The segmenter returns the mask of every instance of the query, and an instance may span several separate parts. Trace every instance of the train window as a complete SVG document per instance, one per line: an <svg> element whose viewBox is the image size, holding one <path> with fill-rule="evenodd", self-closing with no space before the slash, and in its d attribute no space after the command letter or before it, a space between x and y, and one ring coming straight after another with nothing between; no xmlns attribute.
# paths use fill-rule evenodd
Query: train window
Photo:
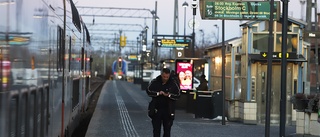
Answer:
<svg viewBox="0 0 320 137"><path fill-rule="evenodd" d="M85 57L84 52L84 48L82 46L81 53L81 71L84 71L84 55Z"/></svg>
<svg viewBox="0 0 320 137"><path fill-rule="evenodd" d="M59 26L58 25L57 41L57 52L58 50L57 55L57 71L61 71L60 72L63 70L64 64L64 48L65 46L63 29Z"/></svg>
<svg viewBox="0 0 320 137"><path fill-rule="evenodd" d="M71 70L71 49L72 39L70 35L69 40L69 63L68 68L69 66L69 73Z"/></svg>
<svg viewBox="0 0 320 137"><path fill-rule="evenodd" d="M16 69L23 68L24 68L24 61L21 59L14 59L14 61L12 63L12 68L18 68Z"/></svg>

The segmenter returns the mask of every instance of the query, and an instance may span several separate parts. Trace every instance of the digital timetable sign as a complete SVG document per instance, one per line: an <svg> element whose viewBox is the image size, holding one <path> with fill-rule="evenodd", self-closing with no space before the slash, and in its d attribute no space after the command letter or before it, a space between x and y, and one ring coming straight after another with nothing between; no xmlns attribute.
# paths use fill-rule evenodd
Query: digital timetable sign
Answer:
<svg viewBox="0 0 320 137"><path fill-rule="evenodd" d="M191 41L190 39L157 39L157 42L156 43L158 47L171 48L183 48L188 47Z"/></svg>
<svg viewBox="0 0 320 137"><path fill-rule="evenodd" d="M219 19L240 20L269 20L270 18L270 2L268 1L224 1L204 0L200 0L200 7L201 15L202 19ZM275 8L273 13L274 15L274 19L279 20L280 12L280 2L275 0L274 5Z"/></svg>

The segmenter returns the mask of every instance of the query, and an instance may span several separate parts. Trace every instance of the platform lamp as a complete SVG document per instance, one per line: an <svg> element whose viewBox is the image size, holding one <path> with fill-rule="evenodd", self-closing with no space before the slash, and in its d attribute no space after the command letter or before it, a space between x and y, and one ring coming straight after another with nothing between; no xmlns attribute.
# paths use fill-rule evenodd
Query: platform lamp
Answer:
<svg viewBox="0 0 320 137"><path fill-rule="evenodd" d="M220 42L219 41L219 27L216 23L214 26L215 27L218 29L216 39L216 43Z"/></svg>
<svg viewBox="0 0 320 137"><path fill-rule="evenodd" d="M195 20L196 10L198 5L196 0L193 0L191 5L193 9L193 19L192 30L193 28L192 35L192 57L195 57L195 53L194 49L195 45Z"/></svg>
<svg viewBox="0 0 320 137"><path fill-rule="evenodd" d="M188 7L189 6L188 3L185 1L182 5L184 7L184 36L186 35L186 7ZM186 38L184 37L184 38Z"/></svg>

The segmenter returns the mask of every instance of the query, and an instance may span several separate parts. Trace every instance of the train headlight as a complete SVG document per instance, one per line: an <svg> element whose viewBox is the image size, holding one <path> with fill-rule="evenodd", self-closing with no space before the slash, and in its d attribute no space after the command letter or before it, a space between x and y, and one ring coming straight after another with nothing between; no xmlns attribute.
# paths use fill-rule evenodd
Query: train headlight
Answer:
<svg viewBox="0 0 320 137"><path fill-rule="evenodd" d="M122 68L122 58L120 56L118 59L118 68Z"/></svg>
<svg viewBox="0 0 320 137"><path fill-rule="evenodd" d="M122 79L122 76L118 76L118 79Z"/></svg>

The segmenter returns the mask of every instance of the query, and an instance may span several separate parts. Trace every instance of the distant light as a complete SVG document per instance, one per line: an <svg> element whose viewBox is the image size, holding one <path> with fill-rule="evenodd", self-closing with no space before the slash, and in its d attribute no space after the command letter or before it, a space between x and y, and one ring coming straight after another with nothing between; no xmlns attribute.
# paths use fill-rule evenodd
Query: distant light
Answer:
<svg viewBox="0 0 320 137"><path fill-rule="evenodd" d="M38 18L43 18L43 16L38 15L34 15L33 18L35 18L40 19Z"/></svg>
<svg viewBox="0 0 320 137"><path fill-rule="evenodd" d="M15 4L15 2L0 2L0 7L2 5Z"/></svg>
<svg viewBox="0 0 320 137"><path fill-rule="evenodd" d="M144 45L143 44L142 51L146 51L147 47L148 46Z"/></svg>
<svg viewBox="0 0 320 137"><path fill-rule="evenodd" d="M220 64L222 62L222 58L220 57L216 57L214 58L215 62L215 63Z"/></svg>
<svg viewBox="0 0 320 137"><path fill-rule="evenodd" d="M184 7L188 7L188 3L186 1L181 5Z"/></svg>

